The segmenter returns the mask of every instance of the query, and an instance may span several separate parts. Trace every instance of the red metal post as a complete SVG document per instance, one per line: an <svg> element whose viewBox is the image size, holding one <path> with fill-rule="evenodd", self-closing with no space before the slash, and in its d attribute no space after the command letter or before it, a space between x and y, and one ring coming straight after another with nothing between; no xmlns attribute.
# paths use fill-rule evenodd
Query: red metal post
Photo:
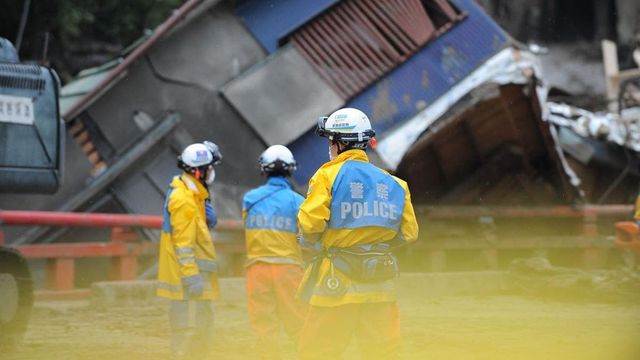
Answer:
<svg viewBox="0 0 640 360"><path fill-rule="evenodd" d="M46 283L48 288L59 291L72 290L75 285L75 266L73 258L54 258L48 260L47 267L47 279Z"/></svg>
<svg viewBox="0 0 640 360"><path fill-rule="evenodd" d="M137 256L120 256L112 258L112 267L110 277L110 279L115 281L120 280L132 280L136 279L138 266L137 260Z"/></svg>
<svg viewBox="0 0 640 360"><path fill-rule="evenodd" d="M137 256L128 254L126 255L114 256L111 260L111 268L110 279L114 281L123 280L134 280L137 276L138 263L137 262ZM131 228L117 227L113 227L111 235L111 240L114 242L132 242L137 240L137 235Z"/></svg>

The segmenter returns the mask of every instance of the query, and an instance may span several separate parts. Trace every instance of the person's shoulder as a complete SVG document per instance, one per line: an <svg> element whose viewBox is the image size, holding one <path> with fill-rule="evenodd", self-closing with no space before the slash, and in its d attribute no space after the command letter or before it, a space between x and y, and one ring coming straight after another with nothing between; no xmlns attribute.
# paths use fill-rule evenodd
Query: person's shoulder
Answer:
<svg viewBox="0 0 640 360"><path fill-rule="evenodd" d="M260 193L264 191L265 185L262 185L255 188L251 189L246 192L244 196L246 197L250 197L255 196Z"/></svg>
<svg viewBox="0 0 640 360"><path fill-rule="evenodd" d="M195 201L192 194L190 190L183 187L176 187L171 192L169 196L169 206L172 208L178 208L186 206L195 206Z"/></svg>
<svg viewBox="0 0 640 360"><path fill-rule="evenodd" d="M331 161L322 165L311 178L313 180L323 179L328 180L333 179L340 171L344 165L348 163L347 161L335 162Z"/></svg>
<svg viewBox="0 0 640 360"><path fill-rule="evenodd" d="M245 193L243 198L245 202L251 202L257 198L259 198L265 192L267 185L262 185L255 188L251 189Z"/></svg>
<svg viewBox="0 0 640 360"><path fill-rule="evenodd" d="M408 186L407 182L402 179L390 174L389 174L403 189L408 190Z"/></svg>
<svg viewBox="0 0 640 360"><path fill-rule="evenodd" d="M304 197L294 190L292 189L288 189L285 191L285 195L297 201L301 201L304 200Z"/></svg>

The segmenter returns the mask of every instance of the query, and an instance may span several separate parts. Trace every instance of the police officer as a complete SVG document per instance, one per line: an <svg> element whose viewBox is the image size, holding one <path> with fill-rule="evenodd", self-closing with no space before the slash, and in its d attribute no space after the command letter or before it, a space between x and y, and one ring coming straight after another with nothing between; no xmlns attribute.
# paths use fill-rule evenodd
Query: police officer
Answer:
<svg viewBox="0 0 640 360"><path fill-rule="evenodd" d="M283 145L274 145L265 150L258 159L262 175L267 177L266 184L250 191L244 196L243 209L247 255L246 285L247 289L249 318L257 337L257 353L263 358L278 358L277 334L281 322L290 337L296 342L305 316L307 305L294 298L303 274L301 250L297 240L298 228L296 218L299 207L304 198L293 190L291 185L287 179L296 168L296 162L290 150Z"/></svg>
<svg viewBox="0 0 640 360"><path fill-rule="evenodd" d="M215 212L210 204L207 186L211 184L216 175L213 166L219 164L222 157L216 145L207 141L207 144L197 143L189 145L178 158L178 167L183 170L182 174L173 178L166 196L163 212L163 218L159 254L159 263L157 295L171 300L169 311L170 326L172 335L171 344L172 358L181 359L206 353L210 344L213 327L213 315L212 300L217 298L219 291L215 260L216 256L209 228L216 220Z"/></svg>
<svg viewBox="0 0 640 360"><path fill-rule="evenodd" d="M298 350L301 359L338 359L348 345L352 336L356 335L364 358L390 359L396 357L399 344L399 318L393 279L397 274L397 263L391 248L417 239L418 228L406 183L369 163L365 150L375 134L366 115L358 109L345 108L319 120L317 133L328 139L330 161L321 166L309 181L308 196L301 206L298 216L299 225L306 240L321 242L324 250L306 271L298 295L312 305L301 332Z"/></svg>

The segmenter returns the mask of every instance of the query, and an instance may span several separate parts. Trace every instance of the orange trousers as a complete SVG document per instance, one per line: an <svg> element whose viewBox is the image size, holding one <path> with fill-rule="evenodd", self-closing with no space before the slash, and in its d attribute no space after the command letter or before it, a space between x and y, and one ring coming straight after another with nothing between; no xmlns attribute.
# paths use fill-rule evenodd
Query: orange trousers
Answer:
<svg viewBox="0 0 640 360"><path fill-rule="evenodd" d="M295 299L295 294L304 272L300 266L285 264L273 264L258 262L249 267L246 274L247 278L248 311L250 323L257 336L256 350L262 358L279 358L277 342L280 324L284 325L284 329L294 342L297 343L300 330L304 322L308 307L306 304Z"/></svg>
<svg viewBox="0 0 640 360"><path fill-rule="evenodd" d="M299 359L339 359L350 343L351 338L355 335L362 355L362 359L397 359L400 341L399 310L396 302L347 304L334 307L311 306L300 335L298 346Z"/></svg>

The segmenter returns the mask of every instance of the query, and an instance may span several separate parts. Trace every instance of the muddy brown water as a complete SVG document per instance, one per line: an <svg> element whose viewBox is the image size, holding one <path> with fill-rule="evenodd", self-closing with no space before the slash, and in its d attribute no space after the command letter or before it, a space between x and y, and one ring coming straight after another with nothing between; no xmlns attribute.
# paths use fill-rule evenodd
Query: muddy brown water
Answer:
<svg viewBox="0 0 640 360"><path fill-rule="evenodd" d="M449 359L471 360L532 359L593 359L640 360L640 302L612 303L593 303L545 300L518 296L446 296L427 299L409 295L400 299L403 342L402 359ZM29 328L22 346L15 354L0 354L0 359L16 360L65 359L168 359L168 340L169 334L165 303L158 303L98 308L85 301L72 302L42 302L36 303ZM250 330L244 301L217 302L214 350L200 359L249 359L258 358L253 349L254 338ZM283 335L281 339L283 359L295 359L294 345ZM356 343L353 341L344 358L359 359Z"/></svg>

